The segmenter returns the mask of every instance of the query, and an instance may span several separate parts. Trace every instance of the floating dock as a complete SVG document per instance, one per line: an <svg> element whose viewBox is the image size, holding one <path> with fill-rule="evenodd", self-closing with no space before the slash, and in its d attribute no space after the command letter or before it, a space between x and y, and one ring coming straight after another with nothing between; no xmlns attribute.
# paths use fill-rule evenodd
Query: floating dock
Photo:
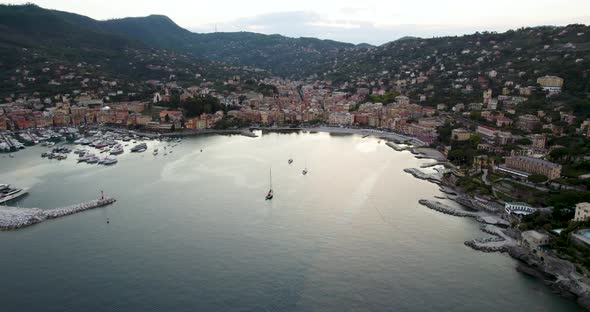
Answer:
<svg viewBox="0 0 590 312"><path fill-rule="evenodd" d="M5 231L14 230L33 225L51 219L53 219L69 215L84 211L109 205L117 201L113 198L102 198L65 207L44 210L39 208L0 207L0 231Z"/></svg>

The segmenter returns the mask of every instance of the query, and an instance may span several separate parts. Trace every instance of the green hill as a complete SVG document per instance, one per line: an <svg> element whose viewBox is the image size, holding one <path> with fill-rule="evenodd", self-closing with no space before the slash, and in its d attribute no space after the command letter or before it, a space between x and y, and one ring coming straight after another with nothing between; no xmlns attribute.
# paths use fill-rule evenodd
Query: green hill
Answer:
<svg viewBox="0 0 590 312"><path fill-rule="evenodd" d="M327 56L334 56L346 49L356 49L355 45L328 40L321 40L313 38L291 38L278 35L268 35L246 32L200 34L191 32L180 27L167 17L159 15L155 15L99 21L83 16L66 12L44 9L35 5L0 5L0 45L19 47L44 47L59 50L73 48L102 50L106 51L110 49L116 50L128 47L146 47L160 49L171 49L202 58L233 64L250 66L270 70L276 74L288 76L302 74L306 68L317 65L320 60Z"/></svg>

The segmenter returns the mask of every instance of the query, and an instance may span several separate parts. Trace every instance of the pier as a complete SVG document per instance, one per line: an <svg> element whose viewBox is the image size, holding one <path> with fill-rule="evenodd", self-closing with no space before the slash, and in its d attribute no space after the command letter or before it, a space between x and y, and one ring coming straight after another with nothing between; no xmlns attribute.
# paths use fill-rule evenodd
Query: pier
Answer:
<svg viewBox="0 0 590 312"><path fill-rule="evenodd" d="M14 230L40 223L47 220L61 217L92 209L106 206L112 204L116 201L114 198L107 197L102 198L69 206L58 208L44 210L39 208L0 207L0 231L5 231Z"/></svg>

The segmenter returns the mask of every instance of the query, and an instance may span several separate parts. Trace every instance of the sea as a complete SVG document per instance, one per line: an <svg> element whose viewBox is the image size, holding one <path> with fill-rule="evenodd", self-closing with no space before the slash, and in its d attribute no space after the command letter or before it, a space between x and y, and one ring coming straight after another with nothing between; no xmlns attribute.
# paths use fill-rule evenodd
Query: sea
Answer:
<svg viewBox="0 0 590 312"><path fill-rule="evenodd" d="M36 146L14 153L14 158L0 155L0 182L30 189L27 196L8 204L17 207L52 209L98 198L101 192L117 199L115 204L53 220L15 231L0 232L0 311L143 311L538 311L583 311L576 304L554 294L540 282L516 271L516 261L504 254L478 252L464 245L464 241L487 236L475 220L444 215L420 205L417 201L444 195L435 184L414 178L402 169L415 168L434 161L416 158L410 152L393 150L377 138L323 133L258 133L259 137L210 135L186 138L179 142L148 141L148 150L143 153L130 153L131 141L113 166L77 163L74 153L61 162L40 157L47 147ZM270 187L275 193L273 200L264 200ZM155 156L151 153L156 147L160 152Z"/></svg>

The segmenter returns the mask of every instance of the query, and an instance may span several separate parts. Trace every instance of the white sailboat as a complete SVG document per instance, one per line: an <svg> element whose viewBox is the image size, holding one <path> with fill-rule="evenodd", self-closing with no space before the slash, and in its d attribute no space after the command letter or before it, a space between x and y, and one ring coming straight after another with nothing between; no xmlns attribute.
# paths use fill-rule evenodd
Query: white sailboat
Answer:
<svg viewBox="0 0 590 312"><path fill-rule="evenodd" d="M272 186L272 171L270 168L270 187L268 192L265 198L267 200L271 200L273 197L274 196Z"/></svg>

